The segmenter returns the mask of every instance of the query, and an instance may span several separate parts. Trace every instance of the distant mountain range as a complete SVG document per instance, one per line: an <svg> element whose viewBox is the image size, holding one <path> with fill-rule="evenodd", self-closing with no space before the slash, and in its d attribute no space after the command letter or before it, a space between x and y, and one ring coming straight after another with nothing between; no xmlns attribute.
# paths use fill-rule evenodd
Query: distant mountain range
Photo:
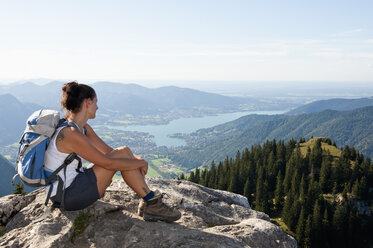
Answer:
<svg viewBox="0 0 373 248"><path fill-rule="evenodd" d="M257 108L268 109L276 108L279 109L289 107L289 105L279 105L275 103L263 103L259 100L224 96L185 88L181 88L172 86L153 89L144 87L134 84L126 84L106 82L99 82L92 85L98 95L99 107L97 118L90 123L95 124L112 123L119 120L126 121L127 119L126 115L137 116L156 116L159 120L159 115L166 115L165 120L170 120L181 117L200 116L211 114L234 112ZM17 141L25 126L25 122L28 116L34 111L41 108L60 109L61 89L63 82L54 81L44 85L38 85L31 82L7 85L0 85L0 115L5 117L2 121L0 128L0 146L11 144Z"/></svg>
<svg viewBox="0 0 373 248"><path fill-rule="evenodd" d="M246 109L256 110L257 106L262 109L272 110L277 107L282 110L289 106L288 104L282 105L278 103L274 104L264 102L251 98L230 97L196 90L172 86L157 88L153 89L134 84L127 84L108 82L98 82L90 85L96 90L99 101L100 112L104 114L112 114L118 112L123 114L142 115L155 115L159 113L182 110L198 109L222 112L231 111L238 111ZM44 85L38 85L31 82L27 82L22 84L0 85L0 94L8 93L13 95L23 102L31 102L47 108L60 109L61 88L64 82L54 81Z"/></svg>
<svg viewBox="0 0 373 248"><path fill-rule="evenodd" d="M218 161L224 160L225 156L234 156L237 151L257 144L261 144L266 140L288 140L292 138L299 139L302 137L308 138L312 137L329 137L336 142L339 147L346 145L355 147L369 157L373 157L373 106L347 111L326 110L318 113L305 114L290 116L281 115L273 116L265 116L249 115L228 123L211 128L199 130L186 136L187 145L181 148L177 148L170 153L173 161L178 162L186 167L192 168L199 165L203 161L206 166L213 160Z"/></svg>
<svg viewBox="0 0 373 248"><path fill-rule="evenodd" d="M351 110L367 106L373 106L373 97L369 97L371 98L348 99L339 99L341 98L336 99L322 100L316 101L299 107L286 113L287 115L291 115L309 113L320 112L324 110L336 110L340 111Z"/></svg>

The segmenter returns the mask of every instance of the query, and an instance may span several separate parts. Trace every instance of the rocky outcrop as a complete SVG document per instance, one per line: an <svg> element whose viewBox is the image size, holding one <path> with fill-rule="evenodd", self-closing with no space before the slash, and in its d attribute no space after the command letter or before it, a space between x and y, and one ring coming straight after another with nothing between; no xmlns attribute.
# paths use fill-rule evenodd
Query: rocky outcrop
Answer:
<svg viewBox="0 0 373 248"><path fill-rule="evenodd" d="M236 194L207 188L190 182L179 180L149 179L148 183L152 189L158 189L165 194L164 200L167 204L176 206L182 213L182 218L175 223L151 222L146 222L136 215L139 199L133 191L120 180L114 180L102 199L86 209L79 211L66 211L54 210L47 218L40 222L34 223L47 209L44 205L45 196L44 192L34 192L34 199L16 214L7 222L3 234L0 238L0 247L145 247L297 247L296 241L271 222L266 214L251 209L246 198ZM85 220L86 229L78 229L78 221ZM7 196L0 200L9 201ZM82 219L83 214L88 218Z"/></svg>
<svg viewBox="0 0 373 248"><path fill-rule="evenodd" d="M32 202L35 199L36 195L40 192L33 192L25 196L21 195L16 195L14 194L5 196L0 198L0 225L5 225L9 220L12 217L22 209Z"/></svg>

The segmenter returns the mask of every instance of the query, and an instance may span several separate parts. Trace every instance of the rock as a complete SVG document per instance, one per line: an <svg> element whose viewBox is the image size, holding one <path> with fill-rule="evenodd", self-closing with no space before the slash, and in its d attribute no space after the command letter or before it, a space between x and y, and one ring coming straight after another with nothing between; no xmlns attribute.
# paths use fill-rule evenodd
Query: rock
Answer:
<svg viewBox="0 0 373 248"><path fill-rule="evenodd" d="M152 222L146 222L136 215L137 208L140 198L121 180L114 180L102 199L98 201L86 209L78 211L66 211L54 210L47 218L40 222L36 223L31 222L40 217L48 208L44 206L45 196L44 192L33 192L33 197L23 196L21 198L29 197L27 206L19 207L20 211L7 221L3 236L0 237L0 247L109 247L297 247L296 241L271 222L266 214L252 210L246 198L242 196L228 192L210 189L187 181L180 180L148 179L148 184L153 190L157 189L166 194L163 198L165 202L178 208L182 213L182 218L174 223ZM86 229L79 234L74 228L74 221L84 215L89 216ZM6 197L0 198L0 203L14 202L13 198ZM26 199L21 200L17 198L19 202L26 202Z"/></svg>
<svg viewBox="0 0 373 248"><path fill-rule="evenodd" d="M23 208L32 202L40 191L35 191L25 196L16 194L8 195L0 198L0 225L5 225L11 217L12 217L17 213Z"/></svg>

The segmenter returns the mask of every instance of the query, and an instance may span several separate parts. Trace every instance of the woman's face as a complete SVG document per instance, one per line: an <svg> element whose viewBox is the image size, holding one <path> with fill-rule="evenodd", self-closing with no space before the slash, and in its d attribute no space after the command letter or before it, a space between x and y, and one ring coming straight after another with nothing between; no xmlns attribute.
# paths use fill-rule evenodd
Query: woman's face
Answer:
<svg viewBox="0 0 373 248"><path fill-rule="evenodd" d="M89 117L89 119L94 119L96 115L96 111L98 110L97 102L97 100L98 102L97 97L93 97L95 98L93 100L89 99L87 99L87 110Z"/></svg>

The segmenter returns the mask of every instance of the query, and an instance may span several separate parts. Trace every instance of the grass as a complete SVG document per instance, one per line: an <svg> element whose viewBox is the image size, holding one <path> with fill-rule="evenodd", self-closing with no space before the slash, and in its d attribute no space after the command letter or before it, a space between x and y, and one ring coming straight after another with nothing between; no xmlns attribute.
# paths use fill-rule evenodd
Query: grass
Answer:
<svg viewBox="0 0 373 248"><path fill-rule="evenodd" d="M0 226L0 236L4 235L3 234L3 232L4 226Z"/></svg>
<svg viewBox="0 0 373 248"><path fill-rule="evenodd" d="M72 242L74 242L75 238L82 234L88 226L91 216L89 212L81 212L79 216L75 219L73 225L73 229Z"/></svg>
<svg viewBox="0 0 373 248"><path fill-rule="evenodd" d="M342 151L336 147L323 142L321 142L322 149L325 151L329 152L331 156L338 157L340 157L342 153ZM300 145L300 149L302 156L306 156L308 148L309 148L312 150L314 146L315 146L318 139L321 139L319 138L313 138L307 141L308 142L302 143Z"/></svg>
<svg viewBox="0 0 373 248"><path fill-rule="evenodd" d="M149 165L148 170L147 176L150 177L162 177L154 168L153 169L151 165L150 167Z"/></svg>
<svg viewBox="0 0 373 248"><path fill-rule="evenodd" d="M151 159L152 164L157 167L159 167L166 163L170 163L171 161L170 159L166 158L160 158L152 160Z"/></svg>
<svg viewBox="0 0 373 248"><path fill-rule="evenodd" d="M292 232L282 220L281 218L271 218L271 222L272 222L276 224L284 231L288 234L292 236L293 237L295 237L295 233Z"/></svg>

